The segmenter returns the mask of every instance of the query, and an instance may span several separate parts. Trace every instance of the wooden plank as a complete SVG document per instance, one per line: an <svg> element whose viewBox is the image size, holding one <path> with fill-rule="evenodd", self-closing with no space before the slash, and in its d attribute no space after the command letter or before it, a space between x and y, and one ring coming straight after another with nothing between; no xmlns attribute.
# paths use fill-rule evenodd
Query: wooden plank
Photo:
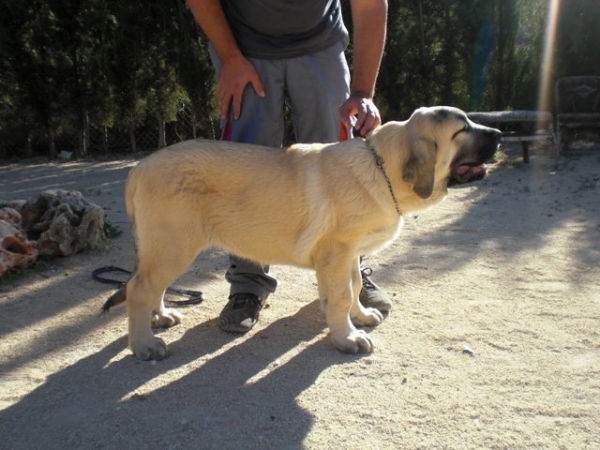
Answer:
<svg viewBox="0 0 600 450"><path fill-rule="evenodd" d="M562 113L557 116L562 120L574 120L593 121L595 120L600 121L600 113Z"/></svg>
<svg viewBox="0 0 600 450"><path fill-rule="evenodd" d="M553 140L553 135L549 133L548 134L538 135L510 136L512 135L502 136L501 141L506 142L523 142L549 140Z"/></svg>
<svg viewBox="0 0 600 450"><path fill-rule="evenodd" d="M524 110L515 110L513 111L500 111L478 112L469 112L468 117L475 122L480 121L489 123L530 122L535 123L539 122L552 123L552 114L546 111Z"/></svg>
<svg viewBox="0 0 600 450"><path fill-rule="evenodd" d="M596 122L597 121L587 121L579 122L575 121L571 122L563 122L562 119L559 123L559 124L561 128L600 128L600 121Z"/></svg>

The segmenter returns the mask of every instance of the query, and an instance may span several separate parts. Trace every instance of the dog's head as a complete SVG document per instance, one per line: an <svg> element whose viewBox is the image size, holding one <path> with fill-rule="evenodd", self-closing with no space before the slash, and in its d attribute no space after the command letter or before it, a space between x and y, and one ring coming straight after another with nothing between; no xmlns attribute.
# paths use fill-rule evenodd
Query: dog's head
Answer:
<svg viewBox="0 0 600 450"><path fill-rule="evenodd" d="M491 158L498 149L501 134L499 130L479 125L471 121L463 111L450 107L418 108L406 122L391 122L375 130L368 139L382 155L384 159L395 159L400 165L399 182L407 183L420 199L433 201L446 194L448 186L482 179L486 173L485 162ZM399 152L403 154L399 159L395 158ZM384 148L379 150L380 142Z"/></svg>

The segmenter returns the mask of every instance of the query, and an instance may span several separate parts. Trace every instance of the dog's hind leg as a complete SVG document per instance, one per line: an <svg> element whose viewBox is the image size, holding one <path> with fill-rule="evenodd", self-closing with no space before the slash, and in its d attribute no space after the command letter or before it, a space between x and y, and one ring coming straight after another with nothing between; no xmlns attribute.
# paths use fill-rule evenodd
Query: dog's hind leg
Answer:
<svg viewBox="0 0 600 450"><path fill-rule="evenodd" d="M327 249L321 249L318 254L314 256L314 261L322 304L334 346L345 353L367 353L372 351L374 347L372 339L364 330L360 330L355 327L350 319L350 314L354 296L358 297L359 287L355 287L352 272L356 262L348 253L343 244L330 243Z"/></svg>
<svg viewBox="0 0 600 450"><path fill-rule="evenodd" d="M181 316L177 311L164 307L163 296L166 289L189 265L203 247L198 240L199 236L191 230L169 224L162 223L147 231L147 235L138 237L137 255L138 259L136 272L127 285L127 305L129 320L129 346L135 356L142 360L155 359L163 359L168 353L166 345L163 340L154 336L151 327L167 327L172 326L180 322ZM172 236L167 240L164 236Z"/></svg>
<svg viewBox="0 0 600 450"><path fill-rule="evenodd" d="M128 324L129 332L128 337L129 343L129 347L136 357L143 360L162 359L167 356L167 349L166 345L162 339L156 338L152 332L151 323L155 304L161 302L162 292L160 289L152 286L152 281L149 277L137 272L130 280L127 285L127 298ZM158 302L155 300L158 296Z"/></svg>
<svg viewBox="0 0 600 450"><path fill-rule="evenodd" d="M384 317L382 313L375 308L367 308L362 305L359 300L359 295L362 288L362 279L360 271L360 258L357 258L353 265L352 272L353 294L350 315L353 323L358 326L364 326L373 327L378 325L383 321Z"/></svg>

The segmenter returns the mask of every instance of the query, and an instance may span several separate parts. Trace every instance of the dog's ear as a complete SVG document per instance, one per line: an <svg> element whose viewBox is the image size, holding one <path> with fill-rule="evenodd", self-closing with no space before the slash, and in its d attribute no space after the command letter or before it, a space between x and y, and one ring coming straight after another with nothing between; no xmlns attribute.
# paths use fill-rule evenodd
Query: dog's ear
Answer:
<svg viewBox="0 0 600 450"><path fill-rule="evenodd" d="M437 146L434 141L422 137L414 139L411 145L410 154L404 167L403 176L404 181L413 185L413 190L417 195L423 199L430 197L433 191L436 156L436 150Z"/></svg>

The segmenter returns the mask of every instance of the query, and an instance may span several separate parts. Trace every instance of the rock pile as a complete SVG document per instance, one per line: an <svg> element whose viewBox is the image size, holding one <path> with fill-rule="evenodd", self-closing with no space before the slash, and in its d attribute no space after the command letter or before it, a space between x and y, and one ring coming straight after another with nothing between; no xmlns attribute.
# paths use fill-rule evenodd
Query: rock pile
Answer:
<svg viewBox="0 0 600 450"><path fill-rule="evenodd" d="M9 207L0 208L0 277L11 268L25 268L31 266L37 259L39 254L35 242L28 240L25 232L21 224L21 216L17 210Z"/></svg>
<svg viewBox="0 0 600 450"><path fill-rule="evenodd" d="M0 209L0 276L13 267L27 267L33 264L39 255L52 256L67 256L91 248L99 246L105 238L104 229L104 212L101 207L86 199L79 191L53 190L43 192L24 202L20 201L11 202L8 206Z"/></svg>

